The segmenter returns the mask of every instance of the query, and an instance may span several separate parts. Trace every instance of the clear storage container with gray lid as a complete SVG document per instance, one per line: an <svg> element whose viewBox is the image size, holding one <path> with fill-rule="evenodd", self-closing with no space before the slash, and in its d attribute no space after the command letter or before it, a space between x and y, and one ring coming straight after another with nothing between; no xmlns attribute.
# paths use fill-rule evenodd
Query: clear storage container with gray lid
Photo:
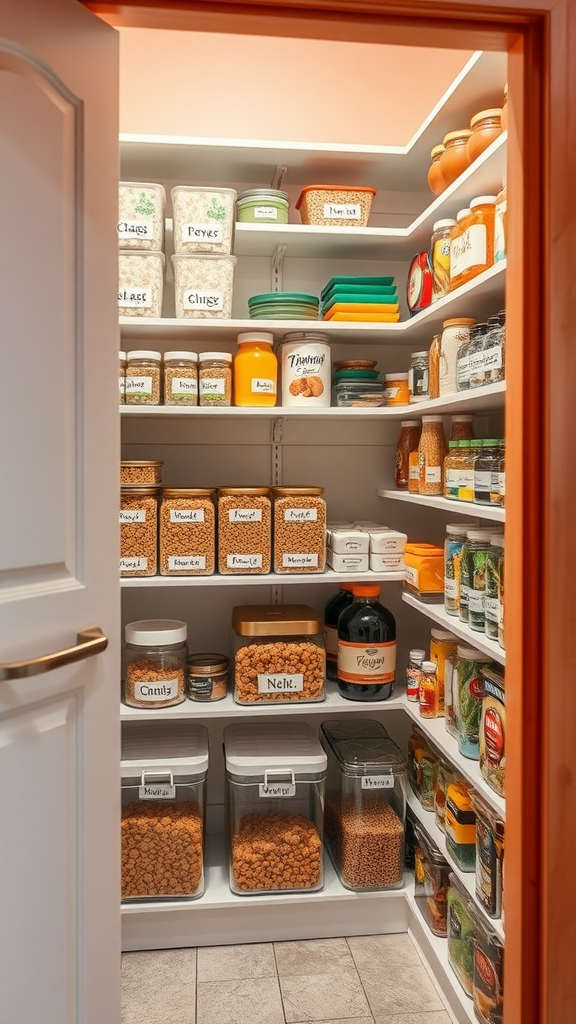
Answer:
<svg viewBox="0 0 576 1024"><path fill-rule="evenodd" d="M402 886L404 861L404 831L407 773L407 759L377 720L357 719L353 722L339 720L322 723L320 733L321 742L328 755L328 771L325 810L326 844L342 884L353 891L390 889Z"/></svg>
<svg viewBox="0 0 576 1024"><path fill-rule="evenodd" d="M233 892L242 895L318 891L323 885L322 839L323 825L323 800L327 761L326 755L314 731L305 723L283 722L279 723L244 723L227 726L224 730L224 748L227 782L230 853L230 886Z"/></svg>
<svg viewBox="0 0 576 1024"><path fill-rule="evenodd" d="M205 783L208 766L208 741L206 728L186 721L169 722L124 722L122 734L121 773L122 816L121 833L122 865L122 900L127 901L190 899L201 896L204 890Z"/></svg>

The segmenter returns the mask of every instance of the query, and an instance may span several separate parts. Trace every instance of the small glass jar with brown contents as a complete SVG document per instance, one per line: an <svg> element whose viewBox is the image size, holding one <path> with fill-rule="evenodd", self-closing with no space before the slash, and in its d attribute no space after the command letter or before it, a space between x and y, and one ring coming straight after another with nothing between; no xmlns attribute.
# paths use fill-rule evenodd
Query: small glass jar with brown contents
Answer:
<svg viewBox="0 0 576 1024"><path fill-rule="evenodd" d="M217 352L205 352L200 354L199 361L199 406L230 406L232 402L232 357L229 353Z"/></svg>
<svg viewBox="0 0 576 1024"><path fill-rule="evenodd" d="M127 363L125 379L125 404L154 405L159 405L161 400L161 355L160 351L144 350L135 350L127 352Z"/></svg>
<svg viewBox="0 0 576 1024"><path fill-rule="evenodd" d="M196 352L178 351L169 351L164 354L164 405L175 405L196 406L198 402L198 358Z"/></svg>
<svg viewBox="0 0 576 1024"><path fill-rule="evenodd" d="M418 450L419 472L419 493L425 495L436 496L442 496L443 490L443 465L446 452L446 445L442 416L423 416L422 421L422 432Z"/></svg>
<svg viewBox="0 0 576 1024"><path fill-rule="evenodd" d="M161 506L159 539L160 555L160 574L168 576L211 575L215 569L215 509L211 497L212 489L165 489Z"/></svg>
<svg viewBox="0 0 576 1024"><path fill-rule="evenodd" d="M395 484L398 489L407 489L409 484L409 457L412 452L417 452L421 434L421 425L419 420L405 420L401 422L401 432L397 445L395 479Z"/></svg>
<svg viewBox="0 0 576 1024"><path fill-rule="evenodd" d="M178 620L158 619L154 620L141 620L127 624L125 628L125 650L124 701L128 706L146 708L168 707L184 702L186 695L186 664L188 653L186 623Z"/></svg>
<svg viewBox="0 0 576 1024"><path fill-rule="evenodd" d="M274 572L286 574L291 573L315 573L324 571L326 555L326 504L323 498L323 487L277 487L273 489L274 503Z"/></svg>
<svg viewBox="0 0 576 1024"><path fill-rule="evenodd" d="M152 576L157 574L157 546L158 504L159 488L135 486L121 488L119 521L120 525L120 576L125 577Z"/></svg>

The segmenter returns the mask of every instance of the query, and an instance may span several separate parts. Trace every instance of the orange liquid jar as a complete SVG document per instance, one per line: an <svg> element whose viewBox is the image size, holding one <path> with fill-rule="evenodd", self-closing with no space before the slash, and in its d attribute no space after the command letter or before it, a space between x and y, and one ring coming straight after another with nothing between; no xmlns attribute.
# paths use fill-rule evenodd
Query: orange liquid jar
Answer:
<svg viewBox="0 0 576 1024"><path fill-rule="evenodd" d="M441 194L444 190L446 186L440 165L440 160L444 152L444 145L440 144L432 149L431 154L431 164L428 173L428 183L430 188L435 195Z"/></svg>
<svg viewBox="0 0 576 1024"><path fill-rule="evenodd" d="M274 338L272 333L255 331L240 334L237 339L239 347L234 359L234 405L244 407L272 407L276 405L277 383L277 359L272 349Z"/></svg>
<svg viewBox="0 0 576 1024"><path fill-rule="evenodd" d="M467 150L468 140L472 133L468 128L457 131L451 132L444 137L443 143L445 148L444 153L440 155L439 162L441 173L446 187L453 183L467 168L470 162Z"/></svg>
<svg viewBox="0 0 576 1024"><path fill-rule="evenodd" d="M470 202L470 216L464 220L458 237L451 239L450 267L451 273L451 290L466 283L492 266L494 261L495 196L480 196Z"/></svg>
<svg viewBox="0 0 576 1024"><path fill-rule="evenodd" d="M454 267L452 263L452 252L457 246L462 233L465 228L467 219L471 214L471 208L465 208L457 213L456 224L451 230L450 235L450 265L449 269L450 279L450 292L458 287L461 282L457 278Z"/></svg>

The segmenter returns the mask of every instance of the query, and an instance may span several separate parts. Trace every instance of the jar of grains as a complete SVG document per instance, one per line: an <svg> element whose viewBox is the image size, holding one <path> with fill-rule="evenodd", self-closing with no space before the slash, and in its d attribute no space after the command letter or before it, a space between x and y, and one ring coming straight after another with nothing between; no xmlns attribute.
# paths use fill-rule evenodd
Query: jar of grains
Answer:
<svg viewBox="0 0 576 1024"><path fill-rule="evenodd" d="M458 440L449 440L448 445L449 450L444 461L444 497L448 499L459 499L459 490L462 480L462 475L464 468L465 452L460 450Z"/></svg>
<svg viewBox="0 0 576 1024"><path fill-rule="evenodd" d="M126 404L159 405L161 394L161 352L152 350L135 350L127 352L127 361L125 387Z"/></svg>
<svg viewBox="0 0 576 1024"><path fill-rule="evenodd" d="M325 700L326 659L321 617L313 608L302 605L253 605L234 607L232 614L234 661L234 701L239 704L271 704L316 702Z"/></svg>
<svg viewBox="0 0 576 1024"><path fill-rule="evenodd" d="M130 461L122 461L120 465L120 478L121 486L130 485L136 486L141 485L151 486L160 484L161 480L163 462L156 460L132 460Z"/></svg>
<svg viewBox="0 0 576 1024"><path fill-rule="evenodd" d="M227 689L229 665L229 660L225 655L208 653L192 655L188 658L188 666L187 695L190 700L201 701L215 701L223 699L227 694Z"/></svg>
<svg viewBox="0 0 576 1024"><path fill-rule="evenodd" d="M195 352L175 351L169 351L164 354L164 405L198 405L198 356Z"/></svg>
<svg viewBox="0 0 576 1024"><path fill-rule="evenodd" d="M122 487L121 492L119 520L120 524L120 573L121 577L154 576L157 571L157 530L159 489L154 487L143 487Z"/></svg>
<svg viewBox="0 0 576 1024"><path fill-rule="evenodd" d="M128 706L148 708L167 707L182 703L186 696L186 665L188 654L186 623L179 620L162 619L133 621L125 626L125 668L124 701Z"/></svg>
<svg viewBox="0 0 576 1024"><path fill-rule="evenodd" d="M212 489L164 489L160 515L159 547L160 551L160 575L172 576L212 575L215 569L215 509L211 497Z"/></svg>
<svg viewBox="0 0 576 1024"><path fill-rule="evenodd" d="M475 318L459 317L444 321L441 343L440 364L440 378L439 385L441 397L455 393L459 390L457 380L457 364L459 352L462 346L470 340L471 329L476 323Z"/></svg>
<svg viewBox="0 0 576 1024"><path fill-rule="evenodd" d="M428 356L429 370L429 399L437 399L440 395L440 364L441 342L441 335L438 334L433 337Z"/></svg>
<svg viewBox="0 0 576 1024"><path fill-rule="evenodd" d="M433 276L433 289L432 302L436 301L448 294L450 287L450 240L452 228L456 226L456 221L452 219L442 219L433 224L433 233L431 241L431 256Z"/></svg>
<svg viewBox="0 0 576 1024"><path fill-rule="evenodd" d="M442 496L443 490L442 474L446 448L442 416L423 416L422 421L422 431L418 451L419 473L419 494L434 495Z"/></svg>
<svg viewBox="0 0 576 1024"><path fill-rule="evenodd" d="M398 489L407 489L409 482L409 457L412 452L417 452L421 434L421 425L419 420L405 420L401 422L401 431L397 445L395 477L395 484Z"/></svg>
<svg viewBox="0 0 576 1024"><path fill-rule="evenodd" d="M215 352L204 352L199 355L199 406L230 406L232 393L232 357L229 353Z"/></svg>
<svg viewBox="0 0 576 1024"><path fill-rule="evenodd" d="M274 573L298 573L323 572L325 567L326 549L326 505L321 487L278 487L273 489L274 503Z"/></svg>
<svg viewBox="0 0 576 1024"><path fill-rule="evenodd" d="M218 492L218 566L220 574L266 574L270 572L271 556L271 510L270 489L265 487L246 487L244 488L220 488Z"/></svg>
<svg viewBox="0 0 576 1024"><path fill-rule="evenodd" d="M411 353L411 363L409 373L410 402L415 403L429 399L429 367L428 350Z"/></svg>
<svg viewBox="0 0 576 1024"><path fill-rule="evenodd" d="M119 351L119 398L120 404L125 404L125 381L127 362L126 352L122 351Z"/></svg>
<svg viewBox="0 0 576 1024"><path fill-rule="evenodd" d="M451 440L471 440L475 437L473 423L473 417L470 415L454 415L451 420Z"/></svg>

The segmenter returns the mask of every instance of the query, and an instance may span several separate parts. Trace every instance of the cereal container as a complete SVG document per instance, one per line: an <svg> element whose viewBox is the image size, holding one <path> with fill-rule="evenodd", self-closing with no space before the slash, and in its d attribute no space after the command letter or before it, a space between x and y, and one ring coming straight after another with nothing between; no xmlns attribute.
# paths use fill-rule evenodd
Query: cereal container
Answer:
<svg viewBox="0 0 576 1024"><path fill-rule="evenodd" d="M323 799L327 760L319 740L309 725L292 722L277 723L246 723L229 725L224 730L224 749L227 783L230 854L230 888L236 894L247 895L317 891L323 888L322 837L323 827Z"/></svg>
<svg viewBox="0 0 576 1024"><path fill-rule="evenodd" d="M229 255L220 256L212 254L195 256L186 254L177 254L172 257L175 281L175 305L177 318L215 318L226 319L232 316L233 276L237 257Z"/></svg>
<svg viewBox="0 0 576 1024"><path fill-rule="evenodd" d="M296 203L296 208L300 213L302 223L322 226L353 227L363 227L367 225L376 189L364 186L322 185L309 185L304 187Z"/></svg>
<svg viewBox="0 0 576 1024"><path fill-rule="evenodd" d="M188 655L186 623L179 620L164 619L138 620L125 626L125 654L124 701L128 706L151 709L175 705L184 702L186 695L186 664Z"/></svg>
<svg viewBox="0 0 576 1024"><path fill-rule="evenodd" d="M324 571L326 558L326 504L323 498L323 487L277 487L273 489L274 501L274 573L315 573Z"/></svg>
<svg viewBox="0 0 576 1024"><path fill-rule="evenodd" d="M215 509L211 497L212 489L164 489L160 515L159 547L160 551L160 574L168 576L212 575L215 569Z"/></svg>
<svg viewBox="0 0 576 1024"><path fill-rule="evenodd" d="M232 615L234 658L234 700L240 704L274 704L292 702L316 702L324 700L326 663L321 617L314 609L301 605L235 606Z"/></svg>
<svg viewBox="0 0 576 1024"><path fill-rule="evenodd" d="M246 487L244 488L220 488L218 492L218 566L220 574L266 574L270 572L271 554L271 505L269 488L259 487Z"/></svg>
<svg viewBox="0 0 576 1024"><path fill-rule="evenodd" d="M404 827L407 773L406 757L387 735L380 723L367 719L355 719L351 722L341 719L323 723L320 732L321 742L328 755L328 769L325 808L326 845L342 884L353 891L365 891L397 888L403 885L404 853Z"/></svg>
<svg viewBox="0 0 576 1024"><path fill-rule="evenodd" d="M205 783L208 766L208 742L206 728L186 721L153 723L125 722L122 732L121 775L121 819L122 901L157 899L189 899L201 896L204 891L204 849Z"/></svg>
<svg viewBox="0 0 576 1024"><path fill-rule="evenodd" d="M125 379L125 404L148 405L159 405L161 397L161 352L153 350L133 350L127 353L127 365Z"/></svg>
<svg viewBox="0 0 576 1024"><path fill-rule="evenodd" d="M233 189L208 186L198 186L178 185L171 190L173 209L174 253L210 253L224 255L231 253L234 222L234 210L237 193Z"/></svg>
<svg viewBox="0 0 576 1024"><path fill-rule="evenodd" d="M282 407L296 406L308 408L321 407L329 407L331 403L331 353L328 336L323 332L291 332L283 337L279 351L281 364L282 396Z"/></svg>
<svg viewBox="0 0 576 1024"><path fill-rule="evenodd" d="M146 252L130 250L119 250L118 311L119 316L138 317L151 317L158 318L162 316L165 257L161 251Z"/></svg>
<svg viewBox="0 0 576 1024"><path fill-rule="evenodd" d="M119 519L120 527L120 573L121 577L150 576L157 575L157 530L159 489L154 487L141 487L123 487L121 493Z"/></svg>
<svg viewBox="0 0 576 1024"><path fill-rule="evenodd" d="M436 845L421 824L417 822L414 827L415 837L415 887L414 898L421 913L433 934L444 937L447 935L447 892L449 881L450 866Z"/></svg>
<svg viewBox="0 0 576 1024"><path fill-rule="evenodd" d="M128 460L120 462L120 478L121 486L131 485L134 486L151 486L159 484L161 480L163 462L155 460L135 460L129 461Z"/></svg>
<svg viewBox="0 0 576 1024"><path fill-rule="evenodd" d="M162 185L154 183L119 182L119 218L117 226L119 249L162 250L164 239L164 224L165 190Z"/></svg>

